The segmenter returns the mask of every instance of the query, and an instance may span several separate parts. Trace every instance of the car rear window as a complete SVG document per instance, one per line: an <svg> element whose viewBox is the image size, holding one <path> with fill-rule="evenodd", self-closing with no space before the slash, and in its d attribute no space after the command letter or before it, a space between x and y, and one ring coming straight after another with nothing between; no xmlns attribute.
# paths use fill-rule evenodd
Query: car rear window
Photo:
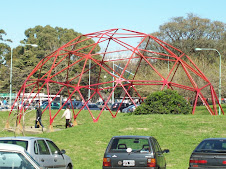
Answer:
<svg viewBox="0 0 226 169"><path fill-rule="evenodd" d="M145 152L149 152L151 150L148 139L129 138L114 138L110 146L109 152L126 152L127 147L132 149L132 152L138 152L136 153Z"/></svg>
<svg viewBox="0 0 226 169"><path fill-rule="evenodd" d="M226 140L205 140L203 141L199 144L195 150L196 152L200 152L204 151L206 152L210 151L208 152L219 151L226 152Z"/></svg>
<svg viewBox="0 0 226 169"><path fill-rule="evenodd" d="M25 149L27 150L28 145L28 141L20 140L0 140L0 143L14 144L21 146Z"/></svg>

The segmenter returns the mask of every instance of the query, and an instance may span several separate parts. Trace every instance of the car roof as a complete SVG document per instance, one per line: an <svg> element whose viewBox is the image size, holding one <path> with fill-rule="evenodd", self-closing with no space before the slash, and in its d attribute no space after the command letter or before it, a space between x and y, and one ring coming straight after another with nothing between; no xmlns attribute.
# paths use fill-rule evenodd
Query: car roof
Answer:
<svg viewBox="0 0 226 169"><path fill-rule="evenodd" d="M204 139L203 141L208 140L226 140L226 138L206 138L208 139Z"/></svg>
<svg viewBox="0 0 226 169"><path fill-rule="evenodd" d="M3 150L16 151L14 150L18 151L23 152L25 149L21 146L13 144L1 143L0 144L0 150Z"/></svg>
<svg viewBox="0 0 226 169"><path fill-rule="evenodd" d="M0 137L0 140L31 140L42 139L46 139L48 138L34 137L25 137L21 136L19 137Z"/></svg>
<svg viewBox="0 0 226 169"><path fill-rule="evenodd" d="M151 136L142 136L128 135L125 135L121 136L115 136L111 138L136 138L143 139L141 138L145 139L154 138Z"/></svg>

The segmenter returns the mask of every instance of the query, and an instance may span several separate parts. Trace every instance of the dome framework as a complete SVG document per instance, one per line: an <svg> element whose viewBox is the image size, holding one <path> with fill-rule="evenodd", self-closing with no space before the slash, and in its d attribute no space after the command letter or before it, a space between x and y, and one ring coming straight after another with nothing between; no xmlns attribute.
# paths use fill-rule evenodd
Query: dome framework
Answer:
<svg viewBox="0 0 226 169"><path fill-rule="evenodd" d="M55 118L66 104L68 102L72 103L75 96L79 99L83 101L84 105L80 110L75 110L72 105L73 117L74 121L85 106L86 106L94 123L98 121L104 109L108 110L112 117L116 117L119 109L115 112L111 111L108 102L114 102L114 92L120 88L122 92L121 102L128 100L136 106L137 102L132 96L131 92L142 101L144 99L140 91L145 87L150 87L154 86L160 90L166 89L177 89L186 91L192 93L193 108L192 113L194 115L197 104L199 100L204 104L211 115L217 115L217 104L219 105L222 112L224 114L223 110L220 104L215 91L211 83L203 73L187 55L180 50L170 45L151 35L135 31L124 29L110 29L106 30L82 35L72 40L41 60L26 79L18 93L12 108L15 106L16 102L20 99L22 104L30 100L29 105L36 100L43 91L47 91L49 107L44 108L43 113L48 109L49 111L49 124L51 126ZM56 113L52 115L51 108L51 104L57 97L51 97L52 92L51 89L58 87L58 91L53 95L60 95L62 91L66 91L68 96L66 101ZM98 97L105 103L96 118L87 105L91 101ZM20 123L21 118L28 109L20 107L18 118ZM168 71L162 72L161 66L168 67ZM93 43L87 45L86 42L92 38ZM207 98L212 101L212 107L208 103ZM98 44L102 49L97 52ZM184 78L180 81L177 77L179 76ZM9 119L13 110L9 112ZM49 71L43 72L47 67ZM148 70L146 74L144 70ZM87 92L89 93L87 98Z"/></svg>

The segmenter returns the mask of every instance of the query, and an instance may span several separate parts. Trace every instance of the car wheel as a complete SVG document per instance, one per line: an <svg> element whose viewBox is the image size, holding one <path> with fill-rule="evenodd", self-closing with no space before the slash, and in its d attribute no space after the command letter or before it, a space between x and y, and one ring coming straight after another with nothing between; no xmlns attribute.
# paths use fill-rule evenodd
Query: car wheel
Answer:
<svg viewBox="0 0 226 169"><path fill-rule="evenodd" d="M72 169L71 165L69 165L65 168L68 169Z"/></svg>

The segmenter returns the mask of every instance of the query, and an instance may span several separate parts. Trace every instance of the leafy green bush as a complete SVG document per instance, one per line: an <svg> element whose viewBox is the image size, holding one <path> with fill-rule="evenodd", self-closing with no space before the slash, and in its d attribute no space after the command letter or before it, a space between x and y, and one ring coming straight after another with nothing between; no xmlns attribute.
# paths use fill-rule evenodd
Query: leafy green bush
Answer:
<svg viewBox="0 0 226 169"><path fill-rule="evenodd" d="M137 109L133 112L135 115L144 114L187 114L191 113L191 107L187 100L185 99L180 95L179 95L177 91L166 89L168 90L166 90L155 92L149 95L140 106L136 108Z"/></svg>

